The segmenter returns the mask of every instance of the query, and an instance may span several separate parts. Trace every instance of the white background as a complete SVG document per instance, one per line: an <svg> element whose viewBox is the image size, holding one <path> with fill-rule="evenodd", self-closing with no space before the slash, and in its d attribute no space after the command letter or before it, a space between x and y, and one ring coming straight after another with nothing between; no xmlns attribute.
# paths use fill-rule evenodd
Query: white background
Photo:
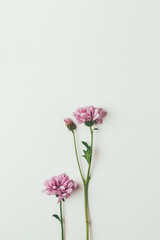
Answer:
<svg viewBox="0 0 160 240"><path fill-rule="evenodd" d="M60 240L60 226L57 220L52 218L52 213L59 213L59 207L55 198L41 193L44 181L53 175L65 172L81 186L65 203L64 211L66 235L66 240L85 240L85 228L82 185L75 158L71 133L67 130L63 122L63 118L72 116L72 112L78 107L92 104L98 107L102 107L108 112L108 116L95 134L94 142L95 146L92 174L89 192L91 223L91 240L160 240L160 234L160 123L160 74L159 70L160 62L160 5L158 0L121 0L74 1L36 0L0 0L0 133L0 240ZM81 148L80 140L89 140L89 128L80 125L77 131L79 146ZM82 158L84 171L86 166Z"/></svg>

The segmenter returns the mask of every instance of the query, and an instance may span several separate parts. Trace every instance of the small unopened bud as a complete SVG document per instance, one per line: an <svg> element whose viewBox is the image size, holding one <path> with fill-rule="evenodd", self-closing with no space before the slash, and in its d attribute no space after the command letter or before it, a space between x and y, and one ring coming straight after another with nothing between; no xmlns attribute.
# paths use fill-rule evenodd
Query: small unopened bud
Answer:
<svg viewBox="0 0 160 240"><path fill-rule="evenodd" d="M73 119L67 118L65 119L64 120L65 124L70 131L74 131L72 130L76 129L76 125L75 124L72 120Z"/></svg>

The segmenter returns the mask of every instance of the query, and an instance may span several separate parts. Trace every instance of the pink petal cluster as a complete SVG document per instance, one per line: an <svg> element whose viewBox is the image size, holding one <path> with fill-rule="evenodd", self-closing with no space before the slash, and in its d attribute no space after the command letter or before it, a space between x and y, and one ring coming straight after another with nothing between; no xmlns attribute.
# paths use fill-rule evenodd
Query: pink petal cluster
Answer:
<svg viewBox="0 0 160 240"><path fill-rule="evenodd" d="M85 106L87 107L78 108L73 114L73 115L76 119L79 124L88 122L92 122L100 124L102 123L102 119L106 116L107 113L101 108L97 108L92 106Z"/></svg>
<svg viewBox="0 0 160 240"><path fill-rule="evenodd" d="M71 118L68 118L64 119L64 121L66 125L67 126L71 124L73 123L71 122L73 122Z"/></svg>
<svg viewBox="0 0 160 240"><path fill-rule="evenodd" d="M68 176L65 174L60 174L62 175L54 176L48 180L47 179L44 183L44 186L47 188L42 191L48 195L56 195L58 198L58 203L63 199L64 199L68 198L73 191L77 188L77 184L72 181L74 180L70 180Z"/></svg>

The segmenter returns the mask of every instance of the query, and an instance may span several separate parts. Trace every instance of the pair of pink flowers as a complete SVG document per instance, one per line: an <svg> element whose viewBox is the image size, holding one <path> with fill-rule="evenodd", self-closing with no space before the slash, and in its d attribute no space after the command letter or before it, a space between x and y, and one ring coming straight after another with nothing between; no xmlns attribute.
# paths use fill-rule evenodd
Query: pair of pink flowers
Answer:
<svg viewBox="0 0 160 240"><path fill-rule="evenodd" d="M56 195L58 198L58 203L64 199L68 198L73 191L77 188L77 184L72 181L74 180L70 180L68 176L65 174L60 174L62 175L54 176L48 180L47 179L44 183L44 186L47 188L42 191L48 195Z"/></svg>
<svg viewBox="0 0 160 240"><path fill-rule="evenodd" d="M64 199L68 198L73 191L77 188L77 184L72 181L74 180L70 180L68 176L65 175L67 174L60 174L62 175L55 176L48 180L44 182L44 187L45 185L46 189L42 191L49 195L56 195L58 198L58 203ZM82 107L77 109L73 114L79 124L80 124L84 123L85 125L90 127L95 124L101 124L103 120L107 113L101 108L97 108L92 106L85 106L87 107ZM71 118L65 118L64 121L69 130L74 131L72 130L76 129L76 125Z"/></svg>
<svg viewBox="0 0 160 240"><path fill-rule="evenodd" d="M82 107L77 109L73 114L73 115L76 119L79 124L85 123L85 125L90 126L91 126L95 123L101 124L103 120L107 113L101 108L97 108L92 106L85 106L87 107ZM70 129L68 130L73 130L77 127L76 126L74 123L71 118L68 118L64 119L66 126Z"/></svg>

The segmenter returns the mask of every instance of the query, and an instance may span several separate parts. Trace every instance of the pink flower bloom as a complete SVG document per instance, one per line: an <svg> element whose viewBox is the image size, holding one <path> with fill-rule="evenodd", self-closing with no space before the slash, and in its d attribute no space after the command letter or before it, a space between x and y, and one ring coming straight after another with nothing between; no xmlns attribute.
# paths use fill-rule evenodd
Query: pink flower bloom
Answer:
<svg viewBox="0 0 160 240"><path fill-rule="evenodd" d="M58 203L62 200L68 198L73 191L77 188L77 184L72 181L74 180L70 180L68 176L65 174L60 174L62 175L54 176L50 179L45 181L44 184L44 186L47 188L42 191L48 195L56 195L58 198Z"/></svg>
<svg viewBox="0 0 160 240"><path fill-rule="evenodd" d="M102 119L106 116L107 113L101 108L97 108L92 106L85 106L87 107L78 108L73 114L73 115L76 119L79 124L84 123L88 126L92 126L95 123L101 124L102 123Z"/></svg>
<svg viewBox="0 0 160 240"><path fill-rule="evenodd" d="M74 131L72 130L76 129L76 125L75 124L72 120L71 118L67 118L65 119L64 120L65 124L69 130Z"/></svg>

